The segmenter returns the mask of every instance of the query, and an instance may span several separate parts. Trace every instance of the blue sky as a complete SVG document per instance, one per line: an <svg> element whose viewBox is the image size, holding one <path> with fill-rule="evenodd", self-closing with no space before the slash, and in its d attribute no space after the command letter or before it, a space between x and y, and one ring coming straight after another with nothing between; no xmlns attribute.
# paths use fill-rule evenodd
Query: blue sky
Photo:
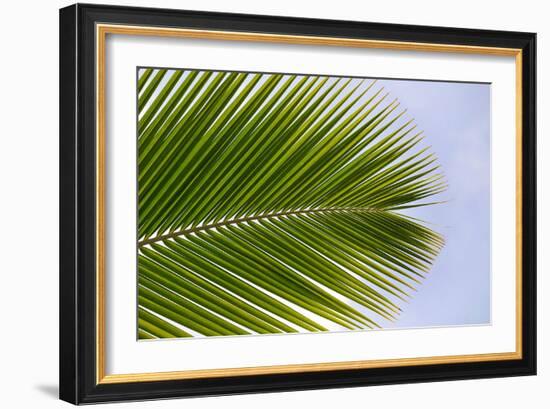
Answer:
<svg viewBox="0 0 550 409"><path fill-rule="evenodd" d="M490 119L490 84L392 80L380 80L378 84L385 87L392 97L397 97L426 136L425 143L432 146L432 150L437 156L449 185L448 190L439 196L448 203L416 209L408 213L434 224L433 228L444 235L446 244L436 260L431 272L408 304L403 306L403 312L396 323L384 327L411 327L486 324L490 322Z"/></svg>

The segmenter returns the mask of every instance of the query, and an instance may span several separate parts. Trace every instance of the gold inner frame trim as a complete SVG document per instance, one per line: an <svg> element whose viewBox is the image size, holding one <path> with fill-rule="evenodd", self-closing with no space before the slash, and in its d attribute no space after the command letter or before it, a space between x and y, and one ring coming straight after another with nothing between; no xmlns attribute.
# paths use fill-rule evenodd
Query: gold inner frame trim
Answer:
<svg viewBox="0 0 550 409"><path fill-rule="evenodd" d="M96 147L97 151L96 166L96 214L97 225L96 260L97 264L96 281L96 383L101 384L192 379L221 377L327 371L457 363L517 360L522 358L522 176L522 49L443 44L372 40L310 36L302 36L241 32L105 24L96 24ZM331 46L393 50L515 56L516 76L516 273L516 347L514 352L406 358L285 365L162 372L105 375L105 272L104 257L105 235L105 46L107 34L203 39L216 40L278 43L285 44Z"/></svg>

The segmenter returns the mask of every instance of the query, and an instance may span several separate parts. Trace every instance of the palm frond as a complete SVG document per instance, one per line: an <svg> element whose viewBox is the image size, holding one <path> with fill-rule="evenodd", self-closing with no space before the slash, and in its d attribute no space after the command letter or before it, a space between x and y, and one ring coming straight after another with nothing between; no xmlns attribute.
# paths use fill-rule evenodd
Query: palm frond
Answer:
<svg viewBox="0 0 550 409"><path fill-rule="evenodd" d="M447 188L434 157L422 144L423 138L411 121L404 121L404 111L371 81L312 76L202 71L175 71L143 69L138 80L138 200L139 338L153 338L327 331L332 328L355 329L378 328L384 320L395 320L405 299L424 276L444 243L440 235L397 210L429 204L423 201Z"/></svg>

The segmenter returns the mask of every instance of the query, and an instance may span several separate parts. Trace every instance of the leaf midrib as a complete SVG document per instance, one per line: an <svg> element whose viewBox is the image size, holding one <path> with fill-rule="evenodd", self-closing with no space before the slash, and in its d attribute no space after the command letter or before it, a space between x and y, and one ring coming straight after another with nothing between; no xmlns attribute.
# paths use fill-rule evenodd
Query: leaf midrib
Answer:
<svg viewBox="0 0 550 409"><path fill-rule="evenodd" d="M272 213L251 216L241 217L220 222L185 229L146 239L138 242L138 247L142 247L153 243L171 239L178 237L187 235L216 228L259 220L267 220L280 217L305 214L319 214L333 212L340 212L344 211L355 212L365 212L372 213L384 211L384 209L369 207L330 207L328 208L319 208L296 210Z"/></svg>

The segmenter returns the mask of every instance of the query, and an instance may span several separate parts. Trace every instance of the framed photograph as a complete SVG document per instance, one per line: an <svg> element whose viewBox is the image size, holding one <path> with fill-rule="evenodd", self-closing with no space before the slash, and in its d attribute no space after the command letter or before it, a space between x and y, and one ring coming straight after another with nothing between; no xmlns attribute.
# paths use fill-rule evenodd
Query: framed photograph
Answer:
<svg viewBox="0 0 550 409"><path fill-rule="evenodd" d="M526 33L92 5L74 5L60 10L60 398L74 404L99 402L372 385L535 374L536 237L535 150L535 34Z"/></svg>

